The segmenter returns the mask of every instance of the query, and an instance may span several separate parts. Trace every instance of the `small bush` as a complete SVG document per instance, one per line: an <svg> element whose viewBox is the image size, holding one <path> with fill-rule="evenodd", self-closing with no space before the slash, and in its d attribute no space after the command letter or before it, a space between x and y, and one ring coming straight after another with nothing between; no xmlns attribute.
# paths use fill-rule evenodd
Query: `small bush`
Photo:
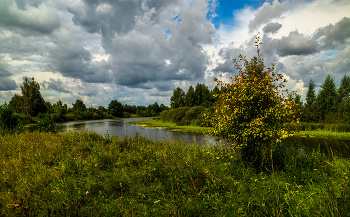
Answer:
<svg viewBox="0 0 350 217"><path fill-rule="evenodd" d="M37 125L38 123L38 129L39 131L52 132L57 132L57 130L58 126L54 120L54 119L51 115L46 113L46 114L38 116L38 120Z"/></svg>

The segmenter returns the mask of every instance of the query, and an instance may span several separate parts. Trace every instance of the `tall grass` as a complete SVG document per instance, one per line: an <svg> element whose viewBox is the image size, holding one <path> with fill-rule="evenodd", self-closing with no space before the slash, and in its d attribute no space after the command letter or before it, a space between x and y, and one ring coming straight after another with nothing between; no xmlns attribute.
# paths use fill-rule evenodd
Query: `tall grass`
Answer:
<svg viewBox="0 0 350 217"><path fill-rule="evenodd" d="M207 216L347 216L350 212L350 188L348 176L350 172L350 160L332 156L326 156L317 151L303 156L299 151L291 149L285 157L285 167L277 171L273 169L273 161L264 172L258 173L251 167L242 163L238 152L217 147L201 147L197 145L188 146L184 143L166 142L152 142L138 135L133 138L103 137L95 133L84 132L78 133L68 133L60 135L41 132L27 132L20 134L0 136L0 216L28 215L33 216Z"/></svg>

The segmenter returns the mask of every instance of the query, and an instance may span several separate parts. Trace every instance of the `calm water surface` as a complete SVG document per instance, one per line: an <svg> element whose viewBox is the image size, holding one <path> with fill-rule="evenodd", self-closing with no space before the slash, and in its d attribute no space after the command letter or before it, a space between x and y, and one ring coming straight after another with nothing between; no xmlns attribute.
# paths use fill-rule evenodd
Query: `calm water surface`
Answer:
<svg viewBox="0 0 350 217"><path fill-rule="evenodd" d="M109 135L116 135L122 137L133 137L138 133L145 136L147 138L152 140L163 141L165 140L170 141L184 141L188 144L192 144L196 143L200 145L206 145L210 146L223 144L216 138L211 136L184 132L172 131L166 129L152 128L146 128L129 122L133 121L142 120L153 118L129 118L127 119L120 119L116 120L114 119L94 120L74 122L70 122L59 124L60 133L71 131L89 130L94 132L101 133L104 137L108 131ZM350 140L323 139L319 138L296 138L289 138L284 140L283 143L294 146L302 152L308 152L320 148L323 153L332 153L349 158L350 156Z"/></svg>
<svg viewBox="0 0 350 217"><path fill-rule="evenodd" d="M109 136L116 135L122 137L132 137L136 135L136 132L141 135L143 135L147 138L152 140L163 141L165 140L170 141L179 140L187 142L188 144L192 144L196 143L202 145L206 144L211 145L219 144L219 140L211 136L204 135L191 133L187 133L175 131L171 131L166 129L154 128L146 128L129 122L134 121L149 119L153 118L129 118L127 119L122 119L114 120L116 119L93 120L86 121L72 122L63 123L59 124L59 132L62 133L70 131L75 132L73 131L89 130L94 132L101 133L104 137L108 131Z"/></svg>

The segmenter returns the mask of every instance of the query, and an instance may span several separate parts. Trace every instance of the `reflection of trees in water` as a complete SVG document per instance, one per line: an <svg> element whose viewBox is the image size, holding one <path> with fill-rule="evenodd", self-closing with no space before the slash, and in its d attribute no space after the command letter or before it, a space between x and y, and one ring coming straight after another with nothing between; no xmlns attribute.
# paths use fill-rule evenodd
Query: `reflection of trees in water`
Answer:
<svg viewBox="0 0 350 217"><path fill-rule="evenodd" d="M319 148L322 153L328 154L332 154L343 157L350 157L350 140L342 140L332 139L303 137L293 137L283 140L286 144L295 146L304 152L310 152L318 150Z"/></svg>
<svg viewBox="0 0 350 217"><path fill-rule="evenodd" d="M118 127L123 127L124 126L124 122L122 121L111 121L107 122L108 127L109 126Z"/></svg>

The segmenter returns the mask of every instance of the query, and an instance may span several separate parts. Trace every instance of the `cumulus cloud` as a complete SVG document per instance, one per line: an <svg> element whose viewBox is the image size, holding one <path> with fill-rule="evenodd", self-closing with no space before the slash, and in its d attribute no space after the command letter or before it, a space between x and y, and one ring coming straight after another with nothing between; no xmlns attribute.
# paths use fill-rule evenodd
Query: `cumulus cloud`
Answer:
<svg viewBox="0 0 350 217"><path fill-rule="evenodd" d="M330 25L324 27L318 28L314 34L313 39L320 39L322 43L321 49L334 49L339 45L343 45L350 36L350 19L346 17L345 16L342 20L334 24L330 24Z"/></svg>
<svg viewBox="0 0 350 217"><path fill-rule="evenodd" d="M264 26L262 30L263 30L264 33L270 33L274 34L274 33L278 32L278 31L282 26L282 24L273 22L270 22L272 23L269 23L265 26Z"/></svg>
<svg viewBox="0 0 350 217"><path fill-rule="evenodd" d="M17 3L13 0L2 0L0 3L0 25L1 27L9 30L14 31L26 36L31 35L45 34L49 34L60 26L60 21L59 17L52 9L47 6L44 2L36 6L28 4L29 2L23 7L23 2L22 5L23 8L19 9Z"/></svg>
<svg viewBox="0 0 350 217"><path fill-rule="evenodd" d="M110 67L112 81L117 84L139 87L148 82L156 82L168 80L192 80L204 77L204 72L206 69L207 57L202 48L203 44L210 44L215 31L214 25L206 19L208 12L208 4L204 1L196 0L189 6L177 1L169 1L151 0L149 1L103 1L103 4L95 4L88 2L80 2L68 8L73 15L73 22L77 25L81 25L86 31L91 32L101 33L102 37L102 45L105 49L106 53L110 55L108 63L102 65L106 68ZM78 58L79 65L83 63L82 58Z"/></svg>
<svg viewBox="0 0 350 217"><path fill-rule="evenodd" d="M63 30L56 33L52 40L53 44L49 48L49 56L52 62L51 66L54 71L61 73L64 77L78 78L84 81L94 83L102 83L110 81L109 71L109 67L107 63L103 60L99 62L92 62L92 57L90 53L81 43L76 40L72 36L68 31Z"/></svg>
<svg viewBox="0 0 350 217"><path fill-rule="evenodd" d="M262 25L271 21L272 19L281 17L283 13L287 10L289 6L289 2L288 1L284 1L280 3L278 0L274 0L272 4L265 2L262 7L259 8L256 13L254 18L249 24L249 28L250 32L251 32L256 29Z"/></svg>

